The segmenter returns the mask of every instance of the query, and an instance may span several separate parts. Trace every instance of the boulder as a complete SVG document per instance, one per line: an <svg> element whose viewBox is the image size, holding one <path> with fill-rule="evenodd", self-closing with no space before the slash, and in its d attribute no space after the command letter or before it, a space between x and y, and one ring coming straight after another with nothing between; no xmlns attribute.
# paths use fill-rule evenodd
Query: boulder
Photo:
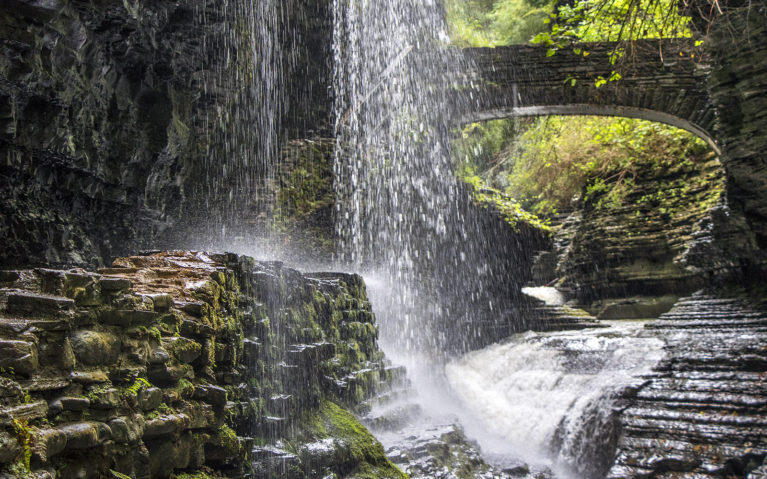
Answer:
<svg viewBox="0 0 767 479"><path fill-rule="evenodd" d="M35 372L39 368L39 363L37 346L30 342L15 340L0 340L0 368L6 371L24 375L29 375Z"/></svg>
<svg viewBox="0 0 767 479"><path fill-rule="evenodd" d="M73 351L78 362L88 366L107 365L111 365L117 361L120 350L120 340L116 335L106 332L100 332L89 330L81 330L74 334L71 339Z"/></svg>
<svg viewBox="0 0 767 479"><path fill-rule="evenodd" d="M34 437L32 449L33 454L42 462L48 462L51 457L61 452L65 449L67 442L67 436L65 432L57 429L40 429L34 433Z"/></svg>
<svg viewBox="0 0 767 479"><path fill-rule="evenodd" d="M130 416L122 416L111 420L108 424L112 432L113 438L116 442L123 444L134 444L141 440L144 434L144 429L146 425L146 420L143 415L137 414Z"/></svg>

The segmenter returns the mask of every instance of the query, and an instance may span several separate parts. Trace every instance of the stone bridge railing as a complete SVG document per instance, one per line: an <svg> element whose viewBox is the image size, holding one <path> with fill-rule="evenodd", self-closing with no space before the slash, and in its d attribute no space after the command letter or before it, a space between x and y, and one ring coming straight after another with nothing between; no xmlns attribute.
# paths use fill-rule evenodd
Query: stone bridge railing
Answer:
<svg viewBox="0 0 767 479"><path fill-rule="evenodd" d="M467 60L462 68L467 68L469 77L479 84L480 93L469 102L458 102L458 117L462 123L516 116L530 116L556 114L579 115L604 115L630 117L662 122L690 131L707 141L715 150L719 150L713 135L716 114L706 89L706 76L709 69L691 40L648 40L634 43L618 66L611 64L609 54L616 46L611 43L583 44L582 49L590 53L586 56L577 54L571 49L563 49L547 57L547 47L527 45L490 48L474 48L462 50ZM621 81L608 82L597 88L596 81L599 77L609 78L614 70L622 75Z"/></svg>

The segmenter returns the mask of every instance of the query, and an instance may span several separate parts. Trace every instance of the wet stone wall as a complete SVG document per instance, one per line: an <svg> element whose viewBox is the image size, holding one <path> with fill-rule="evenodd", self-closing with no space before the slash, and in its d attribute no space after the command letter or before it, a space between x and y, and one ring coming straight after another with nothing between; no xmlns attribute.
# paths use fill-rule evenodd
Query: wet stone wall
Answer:
<svg viewBox="0 0 767 479"><path fill-rule="evenodd" d="M195 248L194 240L220 233L231 207L230 188L243 168L225 146L236 113L232 100L242 87L243 71L254 68L252 51L236 51L230 37L236 32L235 3L212 0L170 1L3 0L0 4L0 241L0 264L6 267L45 266L103 266L116 257L146 248ZM322 0L289 0L280 4L275 47L282 54L258 68L283 71L285 83L278 86L284 98L278 110L274 138L259 130L258 141L271 141L279 147L288 139L330 134L330 4ZM242 217L258 217L263 211L245 211L245 207L237 209L236 225L247 223ZM250 190L243 194L258 204L260 192ZM259 151L258 144L238 144L243 151ZM250 37L240 42L249 47ZM252 176L264 172L247 171Z"/></svg>
<svg viewBox="0 0 767 479"><path fill-rule="evenodd" d="M364 409L364 401L403 379L403 371L388 366L376 344L378 332L360 276L332 273L305 275L276 263L263 263L233 255L172 252L122 258L100 271L39 269L0 271L0 477L123 478L208 477L302 477L367 472L377 477L399 477L401 473L386 460L381 446L348 411Z"/></svg>

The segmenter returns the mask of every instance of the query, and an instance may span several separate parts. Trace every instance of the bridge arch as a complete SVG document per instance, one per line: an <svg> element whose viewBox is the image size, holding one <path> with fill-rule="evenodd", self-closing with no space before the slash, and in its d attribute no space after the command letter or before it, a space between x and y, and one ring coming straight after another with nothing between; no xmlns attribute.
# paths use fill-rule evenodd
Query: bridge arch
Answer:
<svg viewBox="0 0 767 479"><path fill-rule="evenodd" d="M504 109L495 109L476 112L474 116L462 118L460 123L465 123L515 117L559 115L570 116L601 116L634 118L667 124L687 131L699 137L707 143L717 155L721 155L721 149L710 133L685 119L664 112L637 107L618 106L612 105L577 104L557 105L521 106Z"/></svg>
<svg viewBox="0 0 767 479"><path fill-rule="evenodd" d="M661 45L657 40L637 41L621 69L622 80L596 87L595 80L600 77L608 78L616 68L610 63L608 53L614 50L616 44L608 43L585 44L582 49L591 53L587 56L579 55L570 50L563 50L546 57L547 47L524 45L490 48L472 48L463 50L471 70L468 74L479 87L479 95L459 106L458 121L464 123L517 116L565 115L594 115L628 117L660 122L689 131L706 141L717 153L722 153L714 135L716 113L705 86L705 79L708 69L690 40L665 40Z"/></svg>

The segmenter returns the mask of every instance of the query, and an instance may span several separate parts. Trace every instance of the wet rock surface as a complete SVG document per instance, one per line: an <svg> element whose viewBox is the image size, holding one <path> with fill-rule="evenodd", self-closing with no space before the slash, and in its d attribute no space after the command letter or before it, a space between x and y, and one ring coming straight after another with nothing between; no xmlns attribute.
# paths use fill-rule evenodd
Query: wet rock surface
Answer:
<svg viewBox="0 0 767 479"><path fill-rule="evenodd" d="M631 395L631 405L620 413L622 433L615 462L607 476L614 479L628 477L760 477L767 451L767 327L767 313L740 300L724 299L697 294L681 300L667 313L648 326L665 337L667 357L645 380L644 385Z"/></svg>
<svg viewBox="0 0 767 479"><path fill-rule="evenodd" d="M381 446L346 409L359 408L363 400L390 389L392 381L404 372L388 365L377 345L377 330L361 277L349 274L323 273L307 276L276 263L262 263L237 255L172 252L122 258L95 274L81 270L21 270L3 273L0 291L0 347L3 351L0 375L0 477L49 472L58 478L110 478L110 469L134 478L160 478L183 472L215 471L228 477L300 477L368 470L377 477L400 477L401 473L385 459ZM325 459L317 464L310 445L328 438L344 438L330 442ZM280 454L266 453L283 448Z"/></svg>
<svg viewBox="0 0 767 479"><path fill-rule="evenodd" d="M459 426L453 425L423 427L415 426L404 429L399 433L400 437L392 441L386 451L388 457L412 478L455 479L463 478L496 479L530 478L541 479L549 479L553 477L550 471L531 471L530 467L523 463L501 467L491 465L483 458L479 446L467 438Z"/></svg>
<svg viewBox="0 0 767 479"><path fill-rule="evenodd" d="M241 93L241 78L279 71L281 103L267 120L277 125L274 139L278 149L285 139L330 134L332 100L330 96L331 14L329 3L310 0L281 1L272 26L274 47L278 58L259 58L258 74L253 72L251 41L259 42L260 38L237 39L246 35L237 7L224 8L220 2L208 0L139 2L59 0L52 1L10 0L0 3L0 221L0 236L6 245L0 253L0 264L7 266L102 266L118 256L150 246L181 244L190 249L189 231L205 230L210 238L221 229L210 224L224 221L230 189L217 186L236 184L241 165L231 165L232 147L225 145L232 119L250 121L236 103L254 92ZM242 207L230 227L245 225L264 212ZM236 148L263 150L262 145L251 142Z"/></svg>
<svg viewBox="0 0 767 479"><path fill-rule="evenodd" d="M731 260L735 251L746 250L751 246L745 223L737 225L737 215L730 215L724 193L724 171L713 153L707 157L684 160L670 159L664 164L635 164L635 176L625 189L625 195L617 204L603 194L595 193L586 201L579 202L574 212L557 228L554 251L559 255L556 270L549 270L548 282L560 278L558 286L568 290L584 305L599 299L633 296L654 296L688 294L704 285L706 280L703 273L725 275L739 268L738 260Z"/></svg>

